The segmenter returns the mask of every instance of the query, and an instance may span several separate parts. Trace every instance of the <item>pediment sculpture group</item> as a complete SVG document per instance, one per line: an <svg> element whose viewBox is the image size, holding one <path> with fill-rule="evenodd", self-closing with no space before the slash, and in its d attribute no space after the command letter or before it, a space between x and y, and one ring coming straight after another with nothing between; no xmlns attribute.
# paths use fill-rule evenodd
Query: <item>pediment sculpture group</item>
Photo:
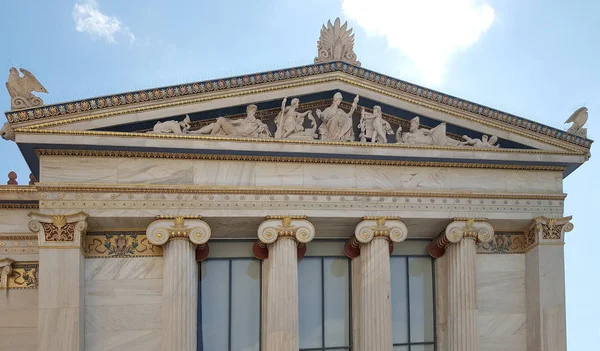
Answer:
<svg viewBox="0 0 600 351"><path fill-rule="evenodd" d="M274 119L276 127L275 134L271 133L267 125L256 117L257 105L247 105L245 118L237 119L230 119L223 117L218 117L215 122L211 123L196 130L191 130L191 121L188 115L181 121L172 120L163 122L157 122L152 131L147 133L163 134L167 133L178 134L223 136L243 138L268 138L298 140L317 140L339 142L355 142L355 138L352 117L358 107L359 95L356 96L348 112L344 111L340 106L343 99L341 93L337 92L333 98L332 104L324 110L316 109L314 116L312 111L299 112L300 99L294 97L288 106L286 97L282 100L281 109ZM409 130L403 132L400 126L394 134L392 127L383 117L381 107L377 105L368 113L363 106L360 110L361 117L358 125L360 142L383 143L389 143L388 135L396 135L396 143L419 145L459 146L471 146L480 148L489 147L499 147L496 136L483 135L481 139L471 137L464 135L462 140L457 140L446 136L446 124L442 123L431 129L421 128L419 117L415 117L411 120Z"/></svg>

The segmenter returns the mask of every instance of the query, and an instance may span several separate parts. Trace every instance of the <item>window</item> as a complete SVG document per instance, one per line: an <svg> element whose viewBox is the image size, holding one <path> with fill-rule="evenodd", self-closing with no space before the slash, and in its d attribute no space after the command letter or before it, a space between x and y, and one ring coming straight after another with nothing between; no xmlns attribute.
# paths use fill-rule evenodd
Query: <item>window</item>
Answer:
<svg viewBox="0 0 600 351"><path fill-rule="evenodd" d="M413 254L405 247L404 252L396 253L396 249L391 259L392 307L393 331L393 351L436 351L435 337L434 304L434 282L433 259L427 255ZM399 243L396 247L403 246Z"/></svg>
<svg viewBox="0 0 600 351"><path fill-rule="evenodd" d="M298 263L299 316L299 345L301 351L312 351L329 350L334 351L351 350L351 317L350 260L341 253L344 244L335 243L334 256L305 257ZM317 245L321 246L319 252L328 247L327 243L310 243L306 253L311 254L311 244L315 250ZM321 253L313 250L313 255Z"/></svg>
<svg viewBox="0 0 600 351"><path fill-rule="evenodd" d="M253 258L239 257L218 257L243 252L242 256L247 253L251 254L251 242L246 249L247 243L211 243L211 258L200 263L198 323L198 351L260 351L261 299L261 262ZM226 254L222 248L226 245L227 249Z"/></svg>

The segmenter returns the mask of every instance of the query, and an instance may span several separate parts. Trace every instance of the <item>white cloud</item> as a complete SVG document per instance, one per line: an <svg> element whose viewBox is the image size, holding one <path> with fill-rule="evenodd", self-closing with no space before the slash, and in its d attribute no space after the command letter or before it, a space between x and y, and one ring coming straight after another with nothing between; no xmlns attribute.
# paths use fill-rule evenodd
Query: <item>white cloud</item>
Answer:
<svg viewBox="0 0 600 351"><path fill-rule="evenodd" d="M113 16L107 16L100 11L96 0L82 0L74 5L72 15L76 25L75 29L80 32L86 32L93 37L97 37L104 38L107 42L116 43L115 35L122 34L128 37L131 42L136 40L135 36L131 32L128 27L124 26L118 18Z"/></svg>
<svg viewBox="0 0 600 351"><path fill-rule="evenodd" d="M433 84L441 83L443 76L452 57L457 53L468 48L477 42L493 23L495 18L494 8L480 0L342 0L342 8L345 16L354 21L366 31L368 35L385 37L390 48L397 49L414 64L421 74L424 80Z"/></svg>

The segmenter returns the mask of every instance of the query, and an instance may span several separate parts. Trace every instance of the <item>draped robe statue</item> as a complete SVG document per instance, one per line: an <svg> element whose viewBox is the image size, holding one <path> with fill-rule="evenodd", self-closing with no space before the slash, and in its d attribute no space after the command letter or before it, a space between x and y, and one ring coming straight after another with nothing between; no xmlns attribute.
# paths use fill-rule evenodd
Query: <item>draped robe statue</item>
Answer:
<svg viewBox="0 0 600 351"><path fill-rule="evenodd" d="M353 121L352 116L357 107L359 96L356 96L349 112L347 113L340 108L339 106L343 98L342 97L341 93L337 92L334 96L332 104L323 111L317 109L317 115L322 121L322 123L318 130L321 140L330 141L354 141Z"/></svg>

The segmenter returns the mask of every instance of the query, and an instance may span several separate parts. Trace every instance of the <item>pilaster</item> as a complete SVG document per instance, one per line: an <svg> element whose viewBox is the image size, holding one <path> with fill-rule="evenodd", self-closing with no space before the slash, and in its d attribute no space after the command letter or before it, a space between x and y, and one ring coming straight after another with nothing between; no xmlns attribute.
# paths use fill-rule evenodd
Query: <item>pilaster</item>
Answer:
<svg viewBox="0 0 600 351"><path fill-rule="evenodd" d="M476 251L478 242L488 242L492 240L494 233L493 227L489 223L472 219L462 220L458 219L449 224L443 233L433 240L429 247L429 254L436 258L440 258L446 253L445 260L448 266L442 267L436 265L437 269L442 269L447 272L447 300L443 297L437 298L447 302L440 307L447 311L447 318L444 318L446 322L447 338L441 337L447 341L447 350L452 351L479 351L478 315L476 283ZM439 291L444 291L446 287L442 287Z"/></svg>
<svg viewBox="0 0 600 351"><path fill-rule="evenodd" d="M80 212L75 214L65 215L48 215L37 213L30 213L31 220L29 226L31 231L38 234L39 256L39 276L44 278L39 280L38 293L38 343L40 351L84 351L84 257L81 246L87 227L87 214Z"/></svg>
<svg viewBox="0 0 600 351"><path fill-rule="evenodd" d="M566 351L565 279L564 266L564 233L572 230L574 225L570 222L572 216L561 218L554 218L538 217L534 219L525 233L526 242L528 246L526 257L527 330L527 350L554 351Z"/></svg>
<svg viewBox="0 0 600 351"><path fill-rule="evenodd" d="M196 245L201 248L199 256L205 259L208 253L208 241L211 235L211 230L207 223L197 217L191 218L178 217L170 218L162 217L150 224L146 232L148 239L152 244L163 246L163 274L162 309L162 326L161 351L196 351L197 343L198 265L196 261Z"/></svg>
<svg viewBox="0 0 600 351"><path fill-rule="evenodd" d="M263 302L264 309L263 320L264 335L263 344L265 351L295 351L299 350L298 293L298 270L297 261L303 254L305 250L305 244L311 241L315 235L315 230L313 225L303 217L299 218L285 217L276 218L270 217L257 228L259 241L254 248L255 256L266 261L263 267L263 276L264 281Z"/></svg>
<svg viewBox="0 0 600 351"><path fill-rule="evenodd" d="M392 351L392 345L391 287L390 256L393 243L405 241L407 234L407 228L400 220L392 218L371 218L367 217L357 225L354 236L345 244L345 252L347 256L353 259L353 273L359 273L359 278L353 280L353 297L359 304L354 309L353 322L358 323L358 327L354 329L356 346L356 351Z"/></svg>

